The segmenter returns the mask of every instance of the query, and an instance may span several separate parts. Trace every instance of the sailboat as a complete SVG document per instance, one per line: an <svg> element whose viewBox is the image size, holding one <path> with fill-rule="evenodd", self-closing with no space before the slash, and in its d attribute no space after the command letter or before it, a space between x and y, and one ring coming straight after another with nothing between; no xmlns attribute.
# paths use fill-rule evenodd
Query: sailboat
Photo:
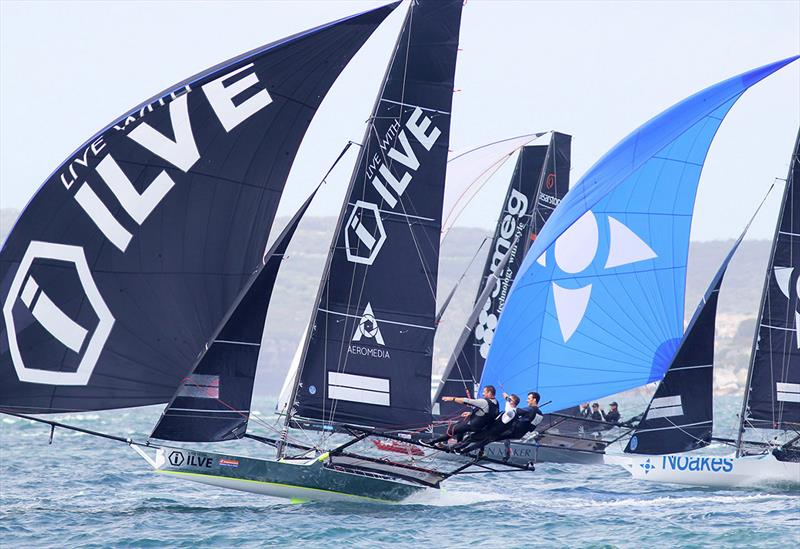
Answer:
<svg viewBox="0 0 800 549"><path fill-rule="evenodd" d="M730 487L778 483L800 486L800 342L797 331L800 315L797 311L797 240L800 233L800 192L795 193L796 178L800 176L800 131L798 131L767 268L736 437L732 440L713 438L713 369L714 327L717 297L725 270L736 249L738 242L723 263L689 327L680 349L649 405L642 421L624 449L628 458L612 460L627 468L635 479L705 486ZM685 453L709 446L713 440L735 446L735 454L722 456ZM761 440L745 440L748 430L770 433Z"/></svg>
<svg viewBox="0 0 800 549"><path fill-rule="evenodd" d="M2 412L127 443L161 474L220 487L296 499L398 501L472 468L496 472L489 459L464 461L445 470L430 455L422 466L413 453L388 459L366 440L403 442L394 432L431 423L430 386L442 204L462 1L412 1L400 33L350 181L296 369L288 373L289 398L282 411L283 425L273 438L247 432L258 351L271 294L287 246L313 194L263 257L261 253L293 155L316 108L343 66L397 3L296 35L211 69L157 100L131 112L90 142L79 164L106 149L95 170L106 185L80 183L73 210L88 212L90 219L66 211L62 226L51 227L39 204L54 209L50 193L73 187L61 179L74 164L46 184L23 214L2 251L4 271L14 277L6 296L6 332L11 340L28 338L3 356L3 375L11 381L0 392ZM187 449L152 441L140 442L29 416L21 412L83 411L166 402L170 402L150 437L156 441L213 442L246 438L277 448L276 460ZM76 223L99 249L84 263L62 244L39 245L36 228L59 229L47 238L68 238ZM51 339L82 357L75 372L66 371L77 359L69 354L52 371L29 367ZM172 192L174 166L190 176L181 197ZM61 263L75 258L77 276L66 276ZM126 174L117 163L132 148ZM243 188L233 198L224 186L238 183ZM168 352L185 342L181 361ZM92 323L85 304L90 303L100 322ZM119 322L120 301L127 305L125 322ZM118 283L90 286L91 278ZM174 252L165 245L172 228ZM212 187L209 171L219 179L219 188ZM58 303L75 305L64 312ZM243 244L252 257L242 257ZM168 288L157 287L162 276ZM139 348L145 359L136 363Z"/></svg>
<svg viewBox="0 0 800 549"><path fill-rule="evenodd" d="M683 339L684 298L690 229L695 196L705 158L717 129L735 102L750 87L798 58L794 56L744 73L704 89L654 117L617 144L576 183L541 230L528 253L510 291L496 329L480 383L519 394L536 389L553 409L564 409L660 380L665 374Z"/></svg>
<svg viewBox="0 0 800 549"><path fill-rule="evenodd" d="M436 432L444 432L468 407L441 400L442 395L472 398L478 393L478 384L492 343L493 333L507 296L527 252L551 214L569 190L571 136L551 131L548 143L524 145L520 150L491 240L471 313L463 324L463 329L432 397ZM565 410L559 413L546 415L537 432L536 441L512 442L510 460L524 464L533 461L602 462L606 442L597 434L608 425L576 417L575 410ZM507 459L505 445L492 444L486 447L486 455L499 459ZM452 296L454 288L442 308Z"/></svg>

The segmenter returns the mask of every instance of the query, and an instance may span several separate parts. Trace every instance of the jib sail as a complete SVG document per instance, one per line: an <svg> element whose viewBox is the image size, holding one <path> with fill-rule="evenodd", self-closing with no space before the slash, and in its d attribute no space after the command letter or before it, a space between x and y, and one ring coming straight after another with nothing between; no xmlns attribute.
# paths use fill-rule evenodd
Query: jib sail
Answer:
<svg viewBox="0 0 800 549"><path fill-rule="evenodd" d="M412 2L366 132L365 138L342 210L302 356L292 415L314 420L384 427L419 426L430 424L430 387L442 205L450 126L450 115L462 4L461 0Z"/></svg>
<svg viewBox="0 0 800 549"><path fill-rule="evenodd" d="M293 217L267 253L263 266L252 278L191 374L184 379L150 437L165 440L203 442L214 442L240 438L245 434L250 414L250 408L263 330L273 289L288 246L304 214L316 194L316 190Z"/></svg>
<svg viewBox="0 0 800 549"><path fill-rule="evenodd" d="M647 454L665 454L691 451L708 445L711 441L713 426L713 386L715 323L719 292L728 265L741 241L741 236L723 262L693 315L684 337L672 362L624 451L628 453Z"/></svg>
<svg viewBox="0 0 800 549"><path fill-rule="evenodd" d="M21 215L0 252L0 300L3 305L3 322L0 334L0 408L31 412L79 411L138 406L169 401L263 257L269 231L291 165L311 119L336 77L381 21L395 8L393 4L306 31L247 53L194 76L143 103L88 140L48 178Z"/></svg>

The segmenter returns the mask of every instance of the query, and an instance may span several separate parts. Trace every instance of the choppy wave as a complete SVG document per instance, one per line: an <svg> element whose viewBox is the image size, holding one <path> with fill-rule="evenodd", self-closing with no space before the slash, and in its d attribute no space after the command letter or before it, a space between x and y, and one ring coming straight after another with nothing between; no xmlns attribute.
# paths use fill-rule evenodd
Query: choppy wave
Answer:
<svg viewBox="0 0 800 549"><path fill-rule="evenodd" d="M378 547L395 546L456 547L482 540L507 547L670 547L699 546L792 547L800 535L800 494L772 488L731 491L670 486L634 481L621 467L600 465L538 464L535 473L469 475L447 481L445 489L421 492L399 505L351 502L295 504L257 495L221 490L151 473L146 463L125 445L58 430L50 446L48 426L6 417L0 424L0 547L225 547L304 546L310 548L325 546ZM159 407L94 414L58 416L62 422L145 438L160 413ZM270 450L254 443L237 442L218 446L222 451L261 456ZM259 403L262 409L269 409L268 403ZM739 404L732 398L731 410Z"/></svg>

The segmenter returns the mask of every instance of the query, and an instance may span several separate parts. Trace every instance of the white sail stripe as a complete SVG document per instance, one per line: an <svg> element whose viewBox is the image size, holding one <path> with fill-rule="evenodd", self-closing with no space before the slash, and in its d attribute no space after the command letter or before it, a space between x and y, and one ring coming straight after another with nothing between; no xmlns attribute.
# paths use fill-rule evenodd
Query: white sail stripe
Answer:
<svg viewBox="0 0 800 549"><path fill-rule="evenodd" d="M796 383L777 382L776 387L777 391L784 392L795 392L800 393L800 384Z"/></svg>
<svg viewBox="0 0 800 549"><path fill-rule="evenodd" d="M679 406L673 406L657 408L651 408L647 415L647 419L663 418L668 417L680 416L684 415L682 406L678 405Z"/></svg>
<svg viewBox="0 0 800 549"><path fill-rule="evenodd" d="M261 343L255 343L239 341L225 340L216 339L213 343L220 343L238 345L249 346L260 347Z"/></svg>
<svg viewBox="0 0 800 549"><path fill-rule="evenodd" d="M687 424L682 424L664 427L658 428L645 429L637 430L637 433L641 433L648 432L668 430L679 429L707 424L711 424L713 420L708 420L699 422Z"/></svg>
<svg viewBox="0 0 800 549"><path fill-rule="evenodd" d="M378 209L377 211L381 213L381 214L398 216L410 219L415 219L425 221L437 221L433 218L412 215L400 212L395 211ZM348 205L355 207L356 203L348 202Z"/></svg>
<svg viewBox="0 0 800 549"><path fill-rule="evenodd" d="M390 395L386 393L371 391L357 389L332 385L328 386L328 398L334 400L342 400L360 403L371 404L383 406L390 406Z"/></svg>
<svg viewBox="0 0 800 549"><path fill-rule="evenodd" d="M681 395L676 395L670 396L656 398L652 399L651 408L669 407L676 406L681 406L682 404Z"/></svg>
<svg viewBox="0 0 800 549"><path fill-rule="evenodd" d="M410 104L411 103L400 102L384 98L381 98L380 101L398 105L402 106L406 106L410 107L419 108L425 111L437 113L441 114L450 115L450 112L443 111L435 109L424 107L420 105Z"/></svg>
<svg viewBox="0 0 800 549"><path fill-rule="evenodd" d="M403 326L422 329L429 330L435 330L435 328L407 323L392 321L381 319L376 318L376 322L380 324L390 324ZM330 314L352 318L360 319L363 317L360 315L354 315L326 309L320 307L318 311Z"/></svg>
<svg viewBox="0 0 800 549"><path fill-rule="evenodd" d="M713 364L708 364L710 365L687 366L684 367L670 368L670 371L677 371L693 369L706 368L713 368Z"/></svg>
<svg viewBox="0 0 800 549"><path fill-rule="evenodd" d="M785 402L800 403L800 393L777 392L776 399L781 402Z"/></svg>
<svg viewBox="0 0 800 549"><path fill-rule="evenodd" d="M389 393L390 389L390 383L389 379L335 372L328 372L328 381L329 385L333 385L365 390Z"/></svg>
<svg viewBox="0 0 800 549"><path fill-rule="evenodd" d="M232 413L243 414L241 413L249 414L251 410L213 410L194 408L168 408L166 412L167 413L175 411L190 412L215 413Z"/></svg>

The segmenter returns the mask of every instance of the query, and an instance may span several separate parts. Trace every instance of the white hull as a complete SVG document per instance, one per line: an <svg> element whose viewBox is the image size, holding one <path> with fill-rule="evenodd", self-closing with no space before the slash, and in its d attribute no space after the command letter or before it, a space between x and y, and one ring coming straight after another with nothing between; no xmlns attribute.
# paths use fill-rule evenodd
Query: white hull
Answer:
<svg viewBox="0 0 800 549"><path fill-rule="evenodd" d="M739 457L729 456L714 456L695 454L677 454L673 455L639 456L625 455L606 456L606 463L619 465L629 471L633 478L647 481L713 487L729 488L776 485L800 487L800 462L781 462L771 454Z"/></svg>

